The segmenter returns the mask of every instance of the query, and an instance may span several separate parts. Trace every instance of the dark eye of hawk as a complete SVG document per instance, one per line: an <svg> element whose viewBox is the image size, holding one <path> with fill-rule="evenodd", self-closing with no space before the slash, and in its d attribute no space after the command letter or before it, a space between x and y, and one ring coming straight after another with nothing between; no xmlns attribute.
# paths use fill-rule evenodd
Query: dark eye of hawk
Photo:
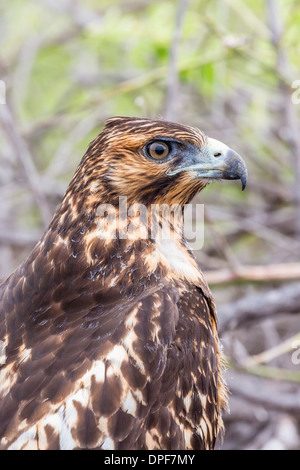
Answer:
<svg viewBox="0 0 300 470"><path fill-rule="evenodd" d="M171 150L169 145L165 142L161 141L156 141L147 145L146 149L148 156L156 160L161 160L165 158L169 155L170 151Z"/></svg>

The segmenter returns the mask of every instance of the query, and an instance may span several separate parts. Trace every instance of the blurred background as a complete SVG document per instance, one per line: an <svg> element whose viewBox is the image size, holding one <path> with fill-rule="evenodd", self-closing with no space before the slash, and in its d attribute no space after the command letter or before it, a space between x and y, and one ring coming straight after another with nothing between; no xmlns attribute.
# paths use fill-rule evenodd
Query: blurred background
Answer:
<svg viewBox="0 0 300 470"><path fill-rule="evenodd" d="M0 277L8 275L29 253L47 226L88 144L102 129L105 119L114 115L131 115L167 119L198 127L208 134L232 147L244 157L249 170L249 185L243 194L239 183L212 184L194 201L205 205L205 247L196 254L210 284L218 306L220 332L228 362L226 375L230 390L230 412L225 415L226 432L224 441L217 446L224 449L300 449L300 80L300 0L88 0L1 0L0 5L0 75L2 95L0 109Z"/></svg>

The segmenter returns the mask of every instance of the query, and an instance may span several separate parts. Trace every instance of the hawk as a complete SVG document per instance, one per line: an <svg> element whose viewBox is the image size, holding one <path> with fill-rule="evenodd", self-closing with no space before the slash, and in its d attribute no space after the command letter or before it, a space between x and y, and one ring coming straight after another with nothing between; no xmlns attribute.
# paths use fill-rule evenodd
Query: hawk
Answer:
<svg viewBox="0 0 300 470"><path fill-rule="evenodd" d="M46 232L28 257L0 286L0 449L62 449L144 450L167 449L213 449L217 438L223 427L222 412L227 403L227 391L222 375L222 355L218 337L215 303L208 286L185 239L181 224L157 211L158 228L169 228L171 236L167 239L162 238L139 218L139 210L124 218L114 231L116 216L120 215L120 198L127 198L127 205L146 208L176 205L182 208L211 181L222 179L240 179L244 188L247 181L247 170L242 158L224 144L208 137L198 129L166 121L127 117L116 117L108 120L103 130L89 146Z"/></svg>

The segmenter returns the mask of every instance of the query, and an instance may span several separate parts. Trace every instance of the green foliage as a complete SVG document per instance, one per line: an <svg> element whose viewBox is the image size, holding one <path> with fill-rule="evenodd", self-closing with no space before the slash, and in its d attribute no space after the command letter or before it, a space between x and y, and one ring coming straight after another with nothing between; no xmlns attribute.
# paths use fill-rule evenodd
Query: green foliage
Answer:
<svg viewBox="0 0 300 470"><path fill-rule="evenodd" d="M63 2L27 0L13 0L1 6L2 21L0 74L8 88L8 97L21 133L25 136L36 166L42 178L51 178L52 184L66 185L88 144L99 132L106 118L113 115L163 116L167 114L167 93L170 75L170 52L176 35L180 38L176 51L176 64L179 86L176 100L178 105L176 120L199 127L211 136L224 141L245 156L250 172L249 190L242 195L237 186L228 184L220 185L216 195L214 187L203 196L208 205L218 204L221 197L233 211L258 204L261 211L268 211L271 199L282 205L280 197L274 199L272 184L284 187L288 197L296 178L292 164L292 148L286 128L286 108L292 92L291 84L298 76L300 14L297 0L280 1L279 12L283 33L276 44L272 40L274 32L267 2L234 0L217 1L191 0L183 14L180 28L176 31L179 2L174 0L129 2L118 0ZM259 237L258 245L257 258L265 252L264 241ZM283 54L287 67L283 70L278 66ZM38 219L28 217L28 222L31 226Z"/></svg>

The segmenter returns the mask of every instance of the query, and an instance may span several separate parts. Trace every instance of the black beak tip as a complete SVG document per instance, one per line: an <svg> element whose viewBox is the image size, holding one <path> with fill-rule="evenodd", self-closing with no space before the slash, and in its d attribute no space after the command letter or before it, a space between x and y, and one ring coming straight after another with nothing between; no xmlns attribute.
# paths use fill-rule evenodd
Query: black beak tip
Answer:
<svg viewBox="0 0 300 470"><path fill-rule="evenodd" d="M242 191L244 191L247 185L248 175L247 170L245 170L241 176L242 189Z"/></svg>

